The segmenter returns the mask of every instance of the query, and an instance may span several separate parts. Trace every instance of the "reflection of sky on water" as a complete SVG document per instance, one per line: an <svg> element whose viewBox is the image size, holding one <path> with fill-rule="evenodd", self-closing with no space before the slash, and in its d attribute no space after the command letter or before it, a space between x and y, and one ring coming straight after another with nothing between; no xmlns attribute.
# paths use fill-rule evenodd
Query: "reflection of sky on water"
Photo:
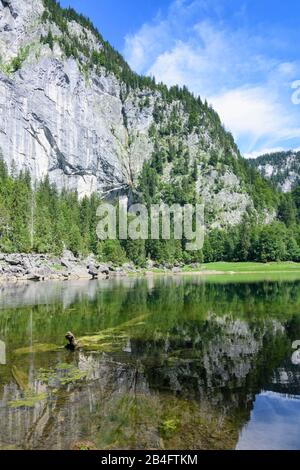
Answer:
<svg viewBox="0 0 300 470"><path fill-rule="evenodd" d="M300 394L293 397L272 392L264 392L256 396L250 422L246 425L241 433L239 441L237 446L237 450L295 450L300 450Z"/></svg>

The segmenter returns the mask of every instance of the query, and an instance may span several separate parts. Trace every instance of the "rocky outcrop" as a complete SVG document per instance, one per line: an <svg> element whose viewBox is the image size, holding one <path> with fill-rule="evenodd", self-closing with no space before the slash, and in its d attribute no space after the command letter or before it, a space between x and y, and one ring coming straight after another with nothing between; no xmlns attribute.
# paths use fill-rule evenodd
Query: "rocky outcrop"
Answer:
<svg viewBox="0 0 300 470"><path fill-rule="evenodd" d="M300 182L300 152L294 151L289 151L285 152L276 152L271 154L263 155L251 161L251 164L259 170L263 176L272 181L278 188L284 192L289 192L297 186Z"/></svg>
<svg viewBox="0 0 300 470"><path fill-rule="evenodd" d="M74 59L62 63L54 58L44 58L37 64L28 64L12 80L0 75L0 91L2 112L7 117L0 130L0 143L5 159L10 167L13 161L17 170L28 170L35 181L40 180L49 175L50 181L55 183L59 189L65 188L77 190L82 197L96 191L105 192L127 190L130 182L129 176L135 173L136 169L130 166L128 149L126 148L127 134L122 122L122 104L120 98L120 87L114 77L93 77L87 87Z"/></svg>
<svg viewBox="0 0 300 470"><path fill-rule="evenodd" d="M116 265L112 263L100 263L93 253L86 258L76 258L72 252L65 250L60 257L41 254L8 254L0 253L0 282L35 281L64 280L89 279L103 279L118 278L130 275L140 275L151 276L155 273L155 269L160 273L178 275L183 273L184 263L177 266L170 264L161 264L148 261L146 268L140 268L131 263L125 263L122 265ZM189 266L193 272L198 269L199 273L202 268L200 264L193 264Z"/></svg>
<svg viewBox="0 0 300 470"><path fill-rule="evenodd" d="M95 278L104 279L115 276L126 274L129 270L127 266L117 268L112 265L101 264L97 263L95 257L91 256L87 259L76 258L71 252L65 251L61 257L54 257L49 255L25 254L15 254L9 255L0 253L0 281L40 281L55 280L88 279ZM132 266L129 272L138 272L138 270Z"/></svg>

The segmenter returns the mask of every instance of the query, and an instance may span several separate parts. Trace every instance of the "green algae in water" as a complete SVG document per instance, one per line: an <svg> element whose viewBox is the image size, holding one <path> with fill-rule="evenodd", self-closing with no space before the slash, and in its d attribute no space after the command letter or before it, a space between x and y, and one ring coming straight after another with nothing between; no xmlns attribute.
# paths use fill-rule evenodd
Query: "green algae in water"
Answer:
<svg viewBox="0 0 300 470"><path fill-rule="evenodd" d="M47 393L37 393L29 386L27 374L20 370L16 366L12 366L12 375L19 388L23 392L22 397L11 401L7 403L10 408L34 408L35 404L39 402L47 399Z"/></svg>
<svg viewBox="0 0 300 470"><path fill-rule="evenodd" d="M176 419L167 419L163 421L160 427L160 433L163 438L170 438L178 432L178 429L180 425L180 420Z"/></svg>
<svg viewBox="0 0 300 470"><path fill-rule="evenodd" d="M87 441L77 441L79 442L75 442L71 447L71 450L84 451L93 451L97 450L97 448L93 442Z"/></svg>
<svg viewBox="0 0 300 470"><path fill-rule="evenodd" d="M12 375L15 381L19 387L22 391L25 391L29 389L28 379L27 374L20 370L15 366L12 366Z"/></svg>
<svg viewBox="0 0 300 470"><path fill-rule="evenodd" d="M1 444L0 442L0 451L14 451L19 450L21 449L17 446L12 444L5 445L7 444Z"/></svg>
<svg viewBox="0 0 300 470"><path fill-rule="evenodd" d="M146 318L150 315L142 315L132 319L128 321L115 326L96 333L92 335L79 338L79 342L87 342L94 343L105 340L108 338L116 337L117 338L123 338L128 337L127 330L134 327L138 327L144 325Z"/></svg>
<svg viewBox="0 0 300 470"><path fill-rule="evenodd" d="M63 348L53 344L35 344L33 345L28 347L22 348L17 349L14 351L16 355L24 355L34 353L43 353L54 352L58 351Z"/></svg>
<svg viewBox="0 0 300 470"><path fill-rule="evenodd" d="M126 394L119 396L114 396L103 408L99 409L97 416L98 428L90 437L94 439L99 449L111 450L128 449L164 449L175 450L182 449L187 450L200 449L204 450L213 449L227 450L235 448L240 424L223 410L216 409L205 402L198 403L168 394Z"/></svg>
<svg viewBox="0 0 300 470"><path fill-rule="evenodd" d="M57 365L54 369L40 369L38 373L38 380L52 388L56 388L74 383L76 383L86 379L87 375L87 371L82 371L73 364L62 363Z"/></svg>
<svg viewBox="0 0 300 470"><path fill-rule="evenodd" d="M93 335L80 337L78 340L83 349L89 351L113 352L122 349L126 344L128 340L129 336L128 330L145 325L145 320L148 315L141 315L130 320L126 322L120 324L114 327L106 329Z"/></svg>
<svg viewBox="0 0 300 470"><path fill-rule="evenodd" d="M31 390L27 390L22 398L18 399L8 402L8 406L11 408L15 409L20 408L34 408L34 406L38 403L47 399L47 393L43 392L38 394Z"/></svg>
<svg viewBox="0 0 300 470"><path fill-rule="evenodd" d="M120 324L114 327L108 328L102 331L77 338L81 348L87 351L112 352L120 350L126 343L129 337L128 330L130 330L134 327L144 326L147 315L142 315ZM31 346L17 349L13 352L17 355L22 355L42 353L58 352L64 349L64 346L59 346L55 344L47 343L39 343Z"/></svg>

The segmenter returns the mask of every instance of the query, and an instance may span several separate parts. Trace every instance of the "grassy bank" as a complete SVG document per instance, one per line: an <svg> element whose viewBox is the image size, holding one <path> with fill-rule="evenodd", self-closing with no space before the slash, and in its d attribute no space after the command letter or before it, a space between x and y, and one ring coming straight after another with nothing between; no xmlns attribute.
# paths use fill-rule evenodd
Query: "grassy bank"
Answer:
<svg viewBox="0 0 300 470"><path fill-rule="evenodd" d="M202 264L196 267L189 266L185 266L175 273L177 275L189 275L200 276L212 282L243 282L269 280L282 280L291 281L300 279L300 263L289 262L267 263L243 262L219 262L215 263ZM162 275L167 274L175 274L170 270L164 270L155 268L151 270L152 274Z"/></svg>
<svg viewBox="0 0 300 470"><path fill-rule="evenodd" d="M275 272L293 272L300 271L300 263L287 262L269 263L242 262L241 262L221 262L217 263L202 264L201 271L215 271L229 273L257 273L264 272L268 273ZM187 266L184 270L189 270Z"/></svg>
<svg viewBox="0 0 300 470"><path fill-rule="evenodd" d="M221 262L217 263L202 264L200 268L193 268L186 266L182 269L182 273L188 275L200 275L210 282L217 282L221 283L232 282L248 282L271 281L294 281L300 279L300 263L286 262L270 263L240 262Z"/></svg>

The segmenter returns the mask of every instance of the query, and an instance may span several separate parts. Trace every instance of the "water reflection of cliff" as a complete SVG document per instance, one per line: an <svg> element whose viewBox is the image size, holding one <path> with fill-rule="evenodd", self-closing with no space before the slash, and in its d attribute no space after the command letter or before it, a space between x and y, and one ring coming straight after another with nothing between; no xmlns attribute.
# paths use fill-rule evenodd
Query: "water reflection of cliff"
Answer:
<svg viewBox="0 0 300 470"><path fill-rule="evenodd" d="M252 286L217 286L188 282L179 282L174 286L164 282L153 286L131 280L127 285L122 284L106 285L106 289L99 290L98 283L92 283L88 296L74 289L74 296L60 312L58 324L53 314L61 308L61 296L56 297L52 307L22 308L13 323L11 311L3 311L0 317L0 334L8 339L9 364L1 369L0 386L0 434L1 445L25 448L69 448L74 441L91 440L100 448L235 448L240 428L248 420L255 395L263 388L289 392L299 386L299 373L288 362L291 340L298 324L295 314L299 297L294 285L283 287L286 299L286 289L290 287L291 300L285 315L276 308L278 297L282 295L281 286L260 286L251 297ZM112 348L111 352L83 352L73 354L62 351L16 356L14 351L27 337L27 343L41 341L44 337L45 321L49 323L50 339L72 327L72 319L79 335L101 330L133 318L133 314L144 315L145 320L129 328L121 348ZM67 362L74 365L77 370L84 373L80 380L57 386L39 378L40 369L54 370L56 365ZM43 398L29 407L13 407L25 394L10 373L13 365L27 377L30 389Z"/></svg>

